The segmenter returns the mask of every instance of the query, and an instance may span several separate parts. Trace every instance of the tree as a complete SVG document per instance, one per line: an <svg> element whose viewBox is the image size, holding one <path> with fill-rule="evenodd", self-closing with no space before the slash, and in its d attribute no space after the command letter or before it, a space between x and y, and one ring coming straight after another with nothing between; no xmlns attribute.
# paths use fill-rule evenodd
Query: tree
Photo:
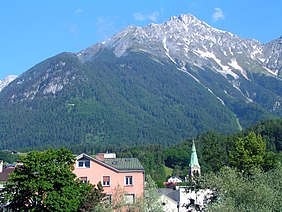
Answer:
<svg viewBox="0 0 282 212"><path fill-rule="evenodd" d="M174 166L172 174L174 176L182 176L183 173L180 166L179 165L175 165L177 166Z"/></svg>
<svg viewBox="0 0 282 212"><path fill-rule="evenodd" d="M140 196L135 199L133 203L132 202L128 202L128 200L126 196L127 194L123 187L120 184L116 187L112 197L111 205L108 207L103 206L98 208L99 209L95 208L96 210L94 211L105 212L109 212L113 211L118 212L161 212L163 211L163 207L161 203L159 201L159 194L158 194L156 185L152 178L148 175L147 174L146 179L144 191L144 195Z"/></svg>
<svg viewBox="0 0 282 212"><path fill-rule="evenodd" d="M105 195L103 187L100 181L97 185L98 186L93 185L93 187L91 191L87 194L85 199L82 204L82 205L79 210L81 212L85 212L96 211L96 212L100 211L104 211L104 210L106 206L105 201L106 193Z"/></svg>
<svg viewBox="0 0 282 212"><path fill-rule="evenodd" d="M256 136L255 132L250 132L246 137L242 138L238 138L238 139L235 144L235 150L231 153L230 158L230 162L232 166L237 168L241 171L248 173L251 169L256 168L262 169L264 165L264 163L266 152L266 145L264 141L260 135Z"/></svg>
<svg viewBox="0 0 282 212"><path fill-rule="evenodd" d="M232 140L225 135L224 135L214 132L208 132L206 133L198 136L196 140L197 149L198 157L200 158L201 164L201 169L202 173L208 172L211 171L215 172L219 171L222 167L228 163L228 142L226 142Z"/></svg>
<svg viewBox="0 0 282 212"><path fill-rule="evenodd" d="M54 150L50 149L43 152L33 151L27 154L27 155L22 161L24 166L18 166L12 174L11 174L6 186L2 192L3 199L2 200L2 204L7 204L12 210L29 211L76 211L82 203L86 195L90 191L91 186L81 183L72 172L74 164L74 158L71 152L63 148L58 150Z"/></svg>
<svg viewBox="0 0 282 212"><path fill-rule="evenodd" d="M215 174L214 173L210 173L204 176L202 180L203 183L202 186L213 189L214 191L214 198L211 203L209 203L207 207L207 211L228 211L232 212L241 211L256 211L260 212L269 211L282 211L282 198L281 194L282 190L282 167L280 165L271 171L265 172L254 168L251 175L245 175L237 170L231 168L225 167L219 172Z"/></svg>
<svg viewBox="0 0 282 212"><path fill-rule="evenodd" d="M159 201L159 196L155 182L153 180L150 175L147 175L146 178L144 193L144 198L143 203L144 207L143 211L146 212L159 212L163 211L163 207Z"/></svg>

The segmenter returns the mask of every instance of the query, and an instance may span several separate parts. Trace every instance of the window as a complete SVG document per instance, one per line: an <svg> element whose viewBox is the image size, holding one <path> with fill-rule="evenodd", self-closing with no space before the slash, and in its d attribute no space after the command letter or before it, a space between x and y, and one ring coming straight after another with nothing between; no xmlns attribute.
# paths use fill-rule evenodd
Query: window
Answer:
<svg viewBox="0 0 282 212"><path fill-rule="evenodd" d="M78 164L79 167L83 167L84 164L83 161L79 161Z"/></svg>
<svg viewBox="0 0 282 212"><path fill-rule="evenodd" d="M81 168L90 168L90 160L78 160L77 162L77 166Z"/></svg>
<svg viewBox="0 0 282 212"><path fill-rule="evenodd" d="M105 202L111 204L112 200L112 195L110 194L106 194L105 198L102 200Z"/></svg>
<svg viewBox="0 0 282 212"><path fill-rule="evenodd" d="M125 176L125 185L133 185L133 177L131 176Z"/></svg>
<svg viewBox="0 0 282 212"><path fill-rule="evenodd" d="M126 203L129 204L133 204L135 201L135 195L133 194L125 194L124 197Z"/></svg>
<svg viewBox="0 0 282 212"><path fill-rule="evenodd" d="M85 161L85 166L86 168L90 168L90 160L86 160L88 161Z"/></svg>
<svg viewBox="0 0 282 212"><path fill-rule="evenodd" d="M87 178L88 177L80 177L79 180L83 183L87 184L88 183Z"/></svg>
<svg viewBox="0 0 282 212"><path fill-rule="evenodd" d="M110 176L103 176L102 179L102 185L105 186L110 186Z"/></svg>

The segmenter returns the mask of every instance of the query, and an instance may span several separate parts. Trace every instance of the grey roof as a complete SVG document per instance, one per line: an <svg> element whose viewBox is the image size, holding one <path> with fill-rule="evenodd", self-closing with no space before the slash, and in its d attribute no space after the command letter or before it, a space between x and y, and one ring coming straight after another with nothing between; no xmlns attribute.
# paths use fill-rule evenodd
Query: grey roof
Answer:
<svg viewBox="0 0 282 212"><path fill-rule="evenodd" d="M144 171L144 168L140 162L137 158L106 158L102 160L99 160L84 153L81 154L76 157L77 161L78 160L86 158L96 162L107 167L116 171Z"/></svg>
<svg viewBox="0 0 282 212"><path fill-rule="evenodd" d="M109 159L104 159L104 162L110 166L111 166L121 171L128 170L144 170L144 168L140 162L137 158L111 158Z"/></svg>
<svg viewBox="0 0 282 212"><path fill-rule="evenodd" d="M180 201L180 199L179 190L175 190L168 188L159 188L157 189L159 194L162 195L164 195L168 197L176 202Z"/></svg>
<svg viewBox="0 0 282 212"><path fill-rule="evenodd" d="M15 170L15 167L13 166L9 166L11 167L4 167L2 172L0 172L0 182L7 182L10 174Z"/></svg>

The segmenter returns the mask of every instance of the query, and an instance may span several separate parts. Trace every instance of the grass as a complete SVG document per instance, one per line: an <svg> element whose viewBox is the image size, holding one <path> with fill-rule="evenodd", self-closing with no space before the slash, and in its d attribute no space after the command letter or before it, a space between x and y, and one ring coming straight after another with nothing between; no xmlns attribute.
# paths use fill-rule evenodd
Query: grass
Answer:
<svg viewBox="0 0 282 212"><path fill-rule="evenodd" d="M165 166L163 164L166 176L167 177L172 175L173 169Z"/></svg>

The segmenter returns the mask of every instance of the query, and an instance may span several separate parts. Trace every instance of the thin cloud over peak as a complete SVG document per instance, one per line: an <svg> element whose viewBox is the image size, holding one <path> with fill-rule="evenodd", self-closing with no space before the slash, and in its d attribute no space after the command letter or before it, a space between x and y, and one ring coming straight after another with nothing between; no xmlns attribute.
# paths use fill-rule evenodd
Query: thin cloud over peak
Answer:
<svg viewBox="0 0 282 212"><path fill-rule="evenodd" d="M155 11L156 12L153 12L149 14L143 14L139 12L133 14L135 20L140 21L144 21L149 20L153 22L156 22L158 19L160 15L159 12Z"/></svg>
<svg viewBox="0 0 282 212"><path fill-rule="evenodd" d="M106 18L102 17L98 17L95 23L95 25L97 28L97 29L96 33L99 38L99 40L104 40L111 36L119 31L119 30L120 29L115 26L116 20L119 17L108 17Z"/></svg>
<svg viewBox="0 0 282 212"><path fill-rule="evenodd" d="M217 21L225 19L225 17L223 11L222 12L221 8L217 8L219 7L215 8L214 7L214 12L212 16L213 22L217 22Z"/></svg>

